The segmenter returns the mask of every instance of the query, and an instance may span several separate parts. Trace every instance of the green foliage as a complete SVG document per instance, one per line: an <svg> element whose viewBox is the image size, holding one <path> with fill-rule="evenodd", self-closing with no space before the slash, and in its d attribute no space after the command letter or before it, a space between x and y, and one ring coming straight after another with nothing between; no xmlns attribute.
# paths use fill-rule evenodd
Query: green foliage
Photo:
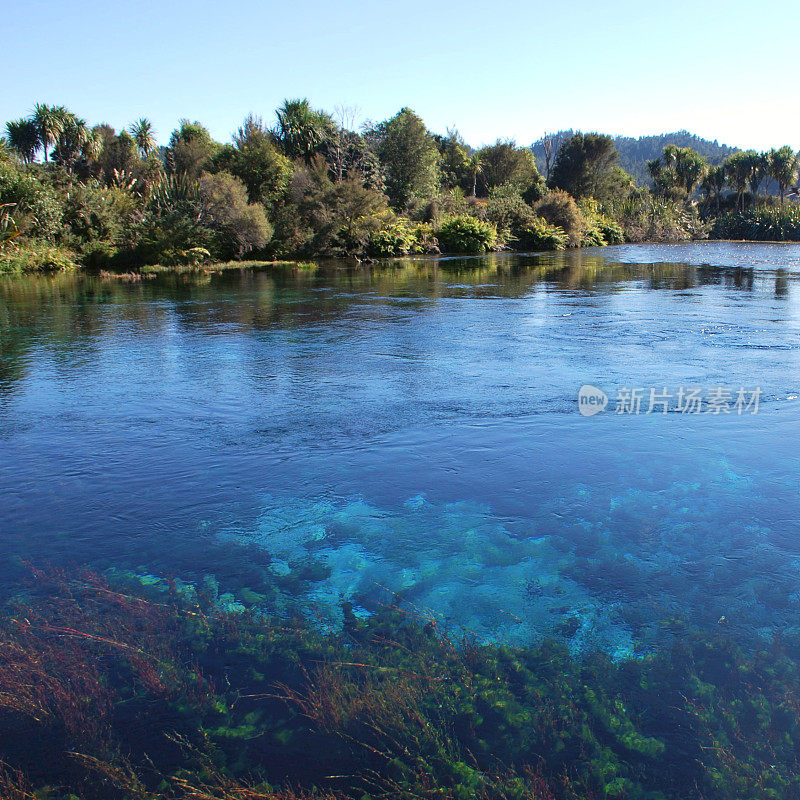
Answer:
<svg viewBox="0 0 800 800"><path fill-rule="evenodd" d="M614 136L614 144L619 153L619 166L633 178L639 187L650 186L651 178L646 162L660 157L665 146L672 145L691 148L705 158L711 165L719 165L728 156L734 153L736 149L695 135L684 130L665 134L636 137ZM531 146L542 169L545 161L544 139ZM558 145L576 133L573 129L549 135L551 139Z"/></svg>
<svg viewBox="0 0 800 800"><path fill-rule="evenodd" d="M335 134L335 125L329 114L312 108L307 99L285 100L282 107L277 110L276 114L278 122L275 136L289 159L301 159L308 163L325 148Z"/></svg>
<svg viewBox="0 0 800 800"><path fill-rule="evenodd" d="M220 149L220 145L213 141L207 129L199 121L192 122L185 119L180 122L180 127L172 133L166 155L167 166L170 173L196 180L202 172ZM135 149L135 144L131 138L131 143Z"/></svg>
<svg viewBox="0 0 800 800"><path fill-rule="evenodd" d="M61 123L52 153L53 161L71 173L80 162L86 163L95 154L98 143L96 135L88 128L86 121L65 110L62 116Z"/></svg>
<svg viewBox="0 0 800 800"><path fill-rule="evenodd" d="M479 254L493 249L497 241L497 231L493 224L478 219L468 215L460 215L445 218L437 229L437 236L442 252L466 254Z"/></svg>
<svg viewBox="0 0 800 800"><path fill-rule="evenodd" d="M434 194L437 189L439 153L434 137L430 134L422 120L409 108L404 108L390 119L379 124L369 135L386 173L386 189L391 204L398 209L402 209L414 198L426 198Z"/></svg>
<svg viewBox="0 0 800 800"><path fill-rule="evenodd" d="M5 203L0 205L0 249L9 246L20 234L12 213L16 207L16 203Z"/></svg>
<svg viewBox="0 0 800 800"><path fill-rule="evenodd" d="M561 190L556 189L551 191L540 201L534 206L536 213L551 225L560 228L566 234L568 245L573 247L581 245L587 225L587 220L572 196Z"/></svg>
<svg viewBox="0 0 800 800"><path fill-rule="evenodd" d="M168 176L155 186L137 221L126 231L120 258L135 264L186 264L186 253L196 247L207 248L212 244L213 232L202 222L203 210L199 189L197 183L184 177Z"/></svg>
<svg viewBox="0 0 800 800"><path fill-rule="evenodd" d="M12 165L0 166L0 204L15 204L15 218L18 229L24 237L37 238L54 244L61 229L63 208L57 193L52 184L39 180L30 172L17 169Z"/></svg>
<svg viewBox="0 0 800 800"><path fill-rule="evenodd" d="M97 164L102 176L103 181L107 184L117 183L132 179L140 162L139 156L135 141L128 132L122 131L118 136L111 128L98 128L98 136L101 141L101 149Z"/></svg>
<svg viewBox="0 0 800 800"><path fill-rule="evenodd" d="M280 152L275 144L271 133L265 128L261 119L249 115L234 137L234 146L225 146L215 155L210 166L212 171L226 170L238 178L246 185L249 201L271 207L275 203L287 188L292 174L292 167L289 159Z"/></svg>
<svg viewBox="0 0 800 800"><path fill-rule="evenodd" d="M720 207L722 194L727 180L726 169L724 165L709 166L700 184L700 187L705 197L707 202L714 201L717 211L719 211Z"/></svg>
<svg viewBox="0 0 800 800"><path fill-rule="evenodd" d="M63 130L69 112L62 106L53 106L37 103L30 118L37 132L39 144L42 148L45 162L48 161L49 148L57 142L59 136Z"/></svg>
<svg viewBox="0 0 800 800"><path fill-rule="evenodd" d="M39 136L39 131L35 123L29 119L20 119L6 122L6 132L9 145L24 163L30 163L34 161L41 144Z"/></svg>
<svg viewBox="0 0 800 800"><path fill-rule="evenodd" d="M498 242L516 249L529 250L560 250L566 247L568 238L562 228L550 224L536 214L532 208L523 199L521 195L513 191L509 191L507 185L493 191L486 205L485 214L487 219L494 224L498 232Z"/></svg>
<svg viewBox="0 0 800 800"><path fill-rule="evenodd" d="M331 180L326 162L319 157L308 166L300 166L296 169L287 193L287 201L279 211L276 220L276 236L289 245L289 251L309 254L350 255L365 253L373 234L384 228L389 215L385 196L365 186L357 177L348 178L336 183Z"/></svg>
<svg viewBox="0 0 800 800"><path fill-rule="evenodd" d="M237 177L226 172L201 175L199 186L199 198L207 225L214 233L213 255L218 259L239 258L252 251L262 249L272 236L273 229L267 218L263 206L257 203L249 204L246 187Z"/></svg>
<svg viewBox="0 0 800 800"><path fill-rule="evenodd" d="M631 242L675 242L688 240L694 238L706 238L707 229L700 220L695 209L686 209L682 203L676 203L653 195L645 190L637 190L626 199L613 207L613 216L623 230L625 240Z"/></svg>
<svg viewBox="0 0 800 800"><path fill-rule="evenodd" d="M790 146L784 146L778 149L772 149L766 156L768 174L778 183L781 205L784 204L786 188L797 181L800 164L800 156Z"/></svg>
<svg viewBox="0 0 800 800"><path fill-rule="evenodd" d="M702 182L708 171L708 164L706 159L690 148L684 148L673 145L667 145L660 158L648 162L648 168L653 179L654 187L657 193L674 200L683 199L688 202L697 186Z"/></svg>
<svg viewBox="0 0 800 800"><path fill-rule="evenodd" d="M512 231L516 228L525 225L533 219L535 215L532 208L523 199L521 194L513 186L509 188L507 184L493 190L485 206L486 218L494 224L499 231Z"/></svg>
<svg viewBox="0 0 800 800"><path fill-rule="evenodd" d="M530 221L516 231L512 242L517 249L533 251L544 250L564 250L568 244L568 237L562 228L552 225L540 217L535 216Z"/></svg>
<svg viewBox="0 0 800 800"><path fill-rule="evenodd" d="M713 221L710 237L718 239L743 239L761 241L800 241L800 207L791 205L783 207L762 206L742 212L733 212L722 215Z"/></svg>
<svg viewBox="0 0 800 800"><path fill-rule="evenodd" d="M371 233L367 252L371 255L383 257L438 252L438 245L431 225L423 223L413 223L402 218L394 218L388 225Z"/></svg>
<svg viewBox="0 0 800 800"><path fill-rule="evenodd" d="M116 187L103 186L97 179L84 182L75 182L70 185L64 195L63 226L62 235L74 249L82 253L82 262L88 266L102 266L115 256L125 228L133 223L137 212L137 204L131 193Z"/></svg>
<svg viewBox="0 0 800 800"><path fill-rule="evenodd" d="M447 189L461 188L474 194L473 187L481 168L479 156L470 152L470 148L457 130L453 129L447 131L447 136L434 136L438 146L440 154L439 166L442 186Z"/></svg>
<svg viewBox="0 0 800 800"><path fill-rule="evenodd" d="M130 126L130 135L132 136L141 157L145 160L154 149L157 145L155 131L150 121L146 118L141 118Z"/></svg>
<svg viewBox="0 0 800 800"><path fill-rule="evenodd" d="M556 134L527 150L506 139L476 151L454 130L435 136L408 107L362 134L355 132L353 110L337 109L337 120L303 100L287 100L277 112L277 126L269 130L258 116L248 115L227 146L218 145L200 122L181 121L165 148L158 148L152 124L144 117L119 133L106 124L92 127L63 106L38 105L30 117L9 122L0 152L0 205L14 206L14 238L17 244L45 243L66 248L85 266L180 264L191 262L198 247L215 259L241 258L252 251L292 257L396 255L437 252L439 245L453 252L483 252L492 248L543 249L650 240L673 241L706 236L713 217L732 205L725 186L735 191L737 209L755 205L765 181L775 180L783 205L787 189L797 177L799 158L789 146L765 153L735 152L724 165L708 168L702 155L682 143L695 140L678 135L651 164L657 197L633 187L631 177L619 166L612 139L598 134ZM714 231L792 238L792 222L720 219ZM550 195L536 166L535 152L550 153ZM704 203L690 202L697 187L702 188ZM35 163L38 154L49 163Z"/></svg>
<svg viewBox="0 0 800 800"><path fill-rule="evenodd" d="M521 194L526 194L527 200L538 200L545 191L544 182L537 169L535 159L530 149L517 147L514 141L506 140L498 140L495 144L481 149L477 155L477 164L479 168L479 181L484 195L489 194L495 189L505 185L512 187Z"/></svg>
<svg viewBox="0 0 800 800"><path fill-rule="evenodd" d="M68 271L76 269L78 265L75 260L74 254L65 248L43 242L27 242L23 243L15 241L8 246L0 247L0 273L43 272Z"/></svg>
<svg viewBox="0 0 800 800"><path fill-rule="evenodd" d="M619 173L613 169L617 166L618 154L611 137L595 133L577 133L562 143L553 166L549 183L552 188L563 190L577 199L591 196L601 201L606 200L610 190L619 180Z"/></svg>
<svg viewBox="0 0 800 800"><path fill-rule="evenodd" d="M745 193L748 187L752 187L756 190L753 194L753 200L757 193L757 189L763 176L766 163L764 155L752 150L735 153L727 158L723 163L730 188L736 193L737 207L743 211L745 203Z"/></svg>
<svg viewBox="0 0 800 800"><path fill-rule="evenodd" d="M599 246L621 244L625 239L624 232L619 224L609 216L603 213L599 203L591 198L586 198L579 205L586 220L586 227L584 231L582 243L586 246Z"/></svg>

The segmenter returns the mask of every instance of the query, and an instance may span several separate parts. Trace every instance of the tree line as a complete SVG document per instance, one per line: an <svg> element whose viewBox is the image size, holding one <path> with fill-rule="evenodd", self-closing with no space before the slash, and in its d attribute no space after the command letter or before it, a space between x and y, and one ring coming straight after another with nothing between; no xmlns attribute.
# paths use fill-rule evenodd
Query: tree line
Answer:
<svg viewBox="0 0 800 800"><path fill-rule="evenodd" d="M357 127L353 110L339 109L333 114L313 107L307 99L294 99L277 108L272 125L251 113L226 143L216 142L202 122L182 120L161 148L151 121L143 117L119 132L108 124L92 125L65 107L36 104L29 115L7 123L0 147L0 262L11 268L190 264L213 260L319 256L380 257L439 252L478 253L496 249L540 250L644 240L679 240L734 230L745 223L735 215L766 213L781 227L778 238L792 238L800 229L785 201L797 195L798 155L788 146L765 153L736 152L715 166L691 148L668 144L660 157L647 163L653 186L641 188L621 166L613 138L595 133L573 133L556 141L544 141L545 177L539 172L533 150L507 138L475 149L455 129L436 134L408 107L386 120ZM771 180L777 188L779 202L761 191Z"/></svg>

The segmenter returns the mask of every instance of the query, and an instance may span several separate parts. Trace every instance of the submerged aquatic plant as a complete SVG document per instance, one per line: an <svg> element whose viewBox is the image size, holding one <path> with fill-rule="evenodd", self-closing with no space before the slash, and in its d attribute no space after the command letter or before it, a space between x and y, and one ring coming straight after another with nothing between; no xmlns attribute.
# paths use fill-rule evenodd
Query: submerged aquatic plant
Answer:
<svg viewBox="0 0 800 800"><path fill-rule="evenodd" d="M0 786L3 797L96 800L269 800L395 798L562 800L609 797L663 800L795 797L800 787L800 666L779 647L750 653L742 652L721 628L713 635L690 629L676 646L641 659L614 662L599 653L579 660L554 641L524 648L482 643L472 637L451 638L434 618L390 607L361 620L345 605L343 630L324 634L305 622L202 606L199 593L186 584L150 577L107 580L89 571L37 571L3 616L0 661Z"/></svg>

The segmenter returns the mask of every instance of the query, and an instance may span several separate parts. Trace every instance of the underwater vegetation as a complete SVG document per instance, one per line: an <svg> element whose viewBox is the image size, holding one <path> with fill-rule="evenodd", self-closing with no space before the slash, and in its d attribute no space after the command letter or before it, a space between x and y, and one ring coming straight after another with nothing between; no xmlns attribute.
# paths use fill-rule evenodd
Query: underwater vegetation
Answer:
<svg viewBox="0 0 800 800"><path fill-rule="evenodd" d="M0 796L14 800L156 800L255 800L259 798L401 798L571 800L579 798L799 798L800 789L800 665L784 652L777 638L767 648L744 650L721 626L712 633L694 628L668 647L642 658L615 661L599 652L575 658L564 645L550 640L528 647L481 643L471 636L452 637L434 618L389 607L361 619L345 603L342 630L325 632L300 617L276 618L242 609L221 610L204 594L167 579L106 578L91 570L30 569L30 576L4 608L0 629Z"/></svg>
<svg viewBox="0 0 800 800"><path fill-rule="evenodd" d="M352 604L355 615L366 615L385 602L402 602L403 607L429 610L451 625L458 626L481 638L524 645L553 633L565 614L578 623L568 641L573 652L599 646L621 657L634 653L630 633L617 622L612 610L570 578L559 574L567 571L571 558L553 548L548 537L537 537L528 525L518 530L493 514L488 506L472 501L433 503L420 494L393 508L379 507L360 498L337 501L274 496L265 498L261 515L250 525L237 524L218 533L222 543L249 546L266 554L268 575L278 590L262 610L293 611L336 630L343 625L342 599Z"/></svg>
<svg viewBox="0 0 800 800"><path fill-rule="evenodd" d="M767 647L777 633L793 656L800 657L800 595L797 591L798 553L793 539L760 520L768 515L751 502L750 517L739 511L753 481L748 474L738 474L725 459L713 459L690 481L676 471L666 488L642 483L626 487L575 484L524 509L524 517L499 516L489 505L470 500L436 502L421 494L394 505L379 505L360 497L318 499L275 494L263 498L256 517L218 526L214 540L222 547L236 546L263 574L254 603L249 589L222 596L221 604L236 602L266 613L296 614L325 629L340 630L343 624L342 601L349 603L358 618L389 602L408 610L426 609L444 623L491 642L522 646L559 638L576 658L600 648L615 660L637 657L659 648L665 639L682 638L691 627L713 629L721 618L730 634Z"/></svg>

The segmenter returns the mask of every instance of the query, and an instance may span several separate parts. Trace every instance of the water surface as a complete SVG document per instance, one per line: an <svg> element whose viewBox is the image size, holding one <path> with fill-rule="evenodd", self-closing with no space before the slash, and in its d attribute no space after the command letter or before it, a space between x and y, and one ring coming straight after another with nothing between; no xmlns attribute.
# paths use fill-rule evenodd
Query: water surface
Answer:
<svg viewBox="0 0 800 800"><path fill-rule="evenodd" d="M800 245L708 243L666 246L626 246L549 255L402 261L365 270L345 265L154 278L131 284L81 275L0 279L0 568L11 578L20 558L173 576L231 608L243 605L302 614L326 627L341 623L343 601L363 615L390 601L430 613L487 638L522 643L556 635L578 654L598 646L622 658L641 654L693 627L727 626L739 639L800 641L800 558L797 442L800 419ZM614 398L622 387L719 387L762 389L758 414L614 414ZM576 394L584 383L602 388L612 397L607 411L587 419L577 413Z"/></svg>

